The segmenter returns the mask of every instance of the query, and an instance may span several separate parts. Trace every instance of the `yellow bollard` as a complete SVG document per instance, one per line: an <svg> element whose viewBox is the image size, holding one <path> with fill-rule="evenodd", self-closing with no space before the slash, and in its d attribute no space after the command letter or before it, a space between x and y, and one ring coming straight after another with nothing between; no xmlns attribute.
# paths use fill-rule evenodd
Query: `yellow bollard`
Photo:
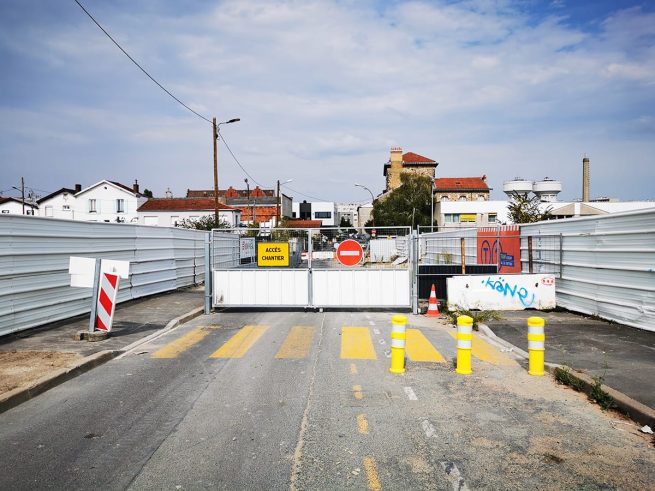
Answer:
<svg viewBox="0 0 655 491"><path fill-rule="evenodd" d="M472 341L473 337L472 329L473 319L469 316L464 315L457 318L457 362L456 373L464 375L472 374L471 363Z"/></svg>
<svg viewBox="0 0 655 491"><path fill-rule="evenodd" d="M405 372L405 356L406 334L406 330L407 318L402 315L394 315L392 318L392 329L391 352L391 363L390 372L396 374L401 374Z"/></svg>
<svg viewBox="0 0 655 491"><path fill-rule="evenodd" d="M544 327L545 323L543 318L539 317L530 317L527 322L528 326L528 332L529 374L535 376L544 376L545 338Z"/></svg>

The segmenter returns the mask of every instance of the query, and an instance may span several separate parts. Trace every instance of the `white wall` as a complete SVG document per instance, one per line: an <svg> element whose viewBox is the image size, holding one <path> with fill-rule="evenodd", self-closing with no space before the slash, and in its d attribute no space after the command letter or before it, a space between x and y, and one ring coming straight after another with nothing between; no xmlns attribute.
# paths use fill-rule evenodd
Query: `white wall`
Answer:
<svg viewBox="0 0 655 491"><path fill-rule="evenodd" d="M103 222L117 222L117 217L124 223L136 223L138 220L137 210L139 206L147 200L147 198L138 198L132 193L110 183L103 181L97 185L82 191L76 195L75 220ZM124 199L124 212L117 212L117 199ZM89 200L95 200L96 208L96 212L90 212L89 206Z"/></svg>
<svg viewBox="0 0 655 491"><path fill-rule="evenodd" d="M13 201L9 201L0 205L0 214L23 215L23 207L22 203L17 202ZM34 209L29 203L25 203L25 214L30 215L34 214L38 215L38 209ZM35 211L29 211L33 209Z"/></svg>
<svg viewBox="0 0 655 491"><path fill-rule="evenodd" d="M202 210L200 211L142 211L138 212L138 223L146 225L164 226L165 227L176 226L174 222L181 222L182 220L197 219L203 216L213 216L215 211ZM219 210L219 220L227 223L232 227L238 227L241 213L237 210L233 211L229 210Z"/></svg>
<svg viewBox="0 0 655 491"><path fill-rule="evenodd" d="M39 212L39 216L44 217L75 220L77 201L73 193L64 192L66 193L61 193L47 200L41 201Z"/></svg>

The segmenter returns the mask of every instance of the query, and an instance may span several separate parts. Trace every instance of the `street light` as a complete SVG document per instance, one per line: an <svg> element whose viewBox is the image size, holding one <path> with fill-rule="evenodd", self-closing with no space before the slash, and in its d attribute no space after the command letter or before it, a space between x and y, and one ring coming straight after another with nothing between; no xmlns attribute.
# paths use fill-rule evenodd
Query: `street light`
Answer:
<svg viewBox="0 0 655 491"><path fill-rule="evenodd" d="M360 184L355 183L354 185L357 187L363 188L364 189L370 193L372 201L372 205L375 198L371 190L365 186ZM372 225L375 226L374 215L372 212Z"/></svg>
<svg viewBox="0 0 655 491"><path fill-rule="evenodd" d="M279 226L280 218L280 209L281 205L280 194L280 186L288 183L293 181L293 179L289 179L281 183L280 180L277 180L277 211L276 226Z"/></svg>
<svg viewBox="0 0 655 491"><path fill-rule="evenodd" d="M228 124L240 121L240 118L234 118L224 122L222 122L217 125L215 116L212 121L213 139L213 148L214 170L214 189L215 211L215 227L218 227L219 217L218 192L218 172L217 149L217 141L219 137L219 129L220 125L224 124Z"/></svg>

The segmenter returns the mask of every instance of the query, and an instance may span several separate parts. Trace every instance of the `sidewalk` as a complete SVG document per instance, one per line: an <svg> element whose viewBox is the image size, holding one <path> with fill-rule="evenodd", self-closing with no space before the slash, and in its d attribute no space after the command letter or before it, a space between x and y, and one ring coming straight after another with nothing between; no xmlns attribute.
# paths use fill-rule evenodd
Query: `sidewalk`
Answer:
<svg viewBox="0 0 655 491"><path fill-rule="evenodd" d="M502 312L503 319L499 321L491 321L486 323L497 336L523 350L527 351L527 317L538 316L545 319L546 349L545 356L546 362L564 365L592 376L603 376L604 384L655 410L655 332L646 331L569 312L557 312L519 311L517 312Z"/></svg>
<svg viewBox="0 0 655 491"><path fill-rule="evenodd" d="M0 412L74 376L107 361L131 345L162 330L171 322L195 310L190 318L202 312L204 289L200 286L151 296L117 305L111 336L105 340L94 342L75 340L75 333L88 330L89 314L5 336L0 338Z"/></svg>

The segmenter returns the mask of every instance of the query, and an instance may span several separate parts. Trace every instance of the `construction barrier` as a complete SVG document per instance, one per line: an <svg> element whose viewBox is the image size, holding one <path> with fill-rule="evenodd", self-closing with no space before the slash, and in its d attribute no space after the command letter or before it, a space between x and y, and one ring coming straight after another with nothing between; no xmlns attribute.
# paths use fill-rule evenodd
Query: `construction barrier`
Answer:
<svg viewBox="0 0 655 491"><path fill-rule="evenodd" d="M406 330L407 318L402 315L394 315L392 318L391 363L390 372L396 374L401 374L405 372L405 358L406 336Z"/></svg>
<svg viewBox="0 0 655 491"><path fill-rule="evenodd" d="M472 332L473 320L470 316L463 315L457 318L457 360L456 373L464 375L468 375L472 373L471 364L471 358L473 334Z"/></svg>
<svg viewBox="0 0 655 491"><path fill-rule="evenodd" d="M531 317L527 319L528 328L528 332L529 374L535 376L543 376L544 374L545 344L544 319L540 317Z"/></svg>

